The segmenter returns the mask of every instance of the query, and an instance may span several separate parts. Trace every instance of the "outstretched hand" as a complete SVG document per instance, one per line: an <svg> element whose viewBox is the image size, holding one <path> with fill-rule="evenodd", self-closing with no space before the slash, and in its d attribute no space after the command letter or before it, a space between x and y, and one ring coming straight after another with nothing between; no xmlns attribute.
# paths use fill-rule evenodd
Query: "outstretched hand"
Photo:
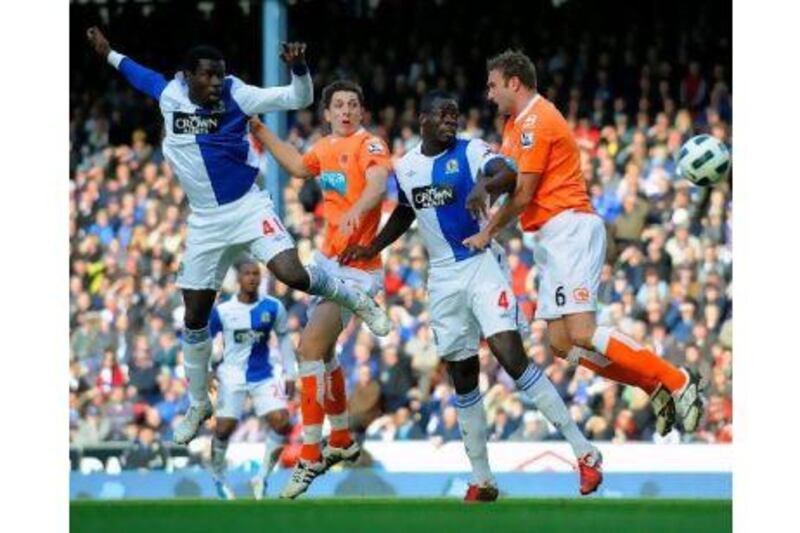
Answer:
<svg viewBox="0 0 800 533"><path fill-rule="evenodd" d="M107 57L111 50L110 44L98 27L94 26L87 29L87 38L90 46L93 48L96 53L104 59Z"/></svg>
<svg viewBox="0 0 800 533"><path fill-rule="evenodd" d="M291 42L289 43L282 43L282 50L280 54L281 59L290 66L305 64L306 61L305 57L306 43L302 42Z"/></svg>
<svg viewBox="0 0 800 533"><path fill-rule="evenodd" d="M489 234L484 229L478 233L471 236L463 240L462 244L471 249L476 250L482 250L486 248L491 242L491 238Z"/></svg>

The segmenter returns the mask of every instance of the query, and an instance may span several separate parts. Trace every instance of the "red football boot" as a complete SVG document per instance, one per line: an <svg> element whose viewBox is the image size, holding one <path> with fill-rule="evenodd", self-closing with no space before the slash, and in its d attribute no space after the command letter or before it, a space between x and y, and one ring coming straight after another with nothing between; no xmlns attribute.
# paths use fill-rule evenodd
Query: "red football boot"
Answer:
<svg viewBox="0 0 800 533"><path fill-rule="evenodd" d="M488 483L482 485L470 484L464 499L465 502L491 502L496 501L499 495L498 487Z"/></svg>
<svg viewBox="0 0 800 533"><path fill-rule="evenodd" d="M588 453L578 460L578 465L580 476L580 494L587 495L596 491L603 480L602 467L602 456L599 451Z"/></svg>

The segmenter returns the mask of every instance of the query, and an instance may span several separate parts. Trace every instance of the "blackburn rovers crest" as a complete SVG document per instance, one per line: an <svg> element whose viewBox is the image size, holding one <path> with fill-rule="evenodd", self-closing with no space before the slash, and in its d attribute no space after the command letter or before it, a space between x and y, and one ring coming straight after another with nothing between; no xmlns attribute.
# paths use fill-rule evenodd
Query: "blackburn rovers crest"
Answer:
<svg viewBox="0 0 800 533"><path fill-rule="evenodd" d="M457 159L451 159L447 161L445 169L445 173L448 174L454 174L459 172L459 164Z"/></svg>

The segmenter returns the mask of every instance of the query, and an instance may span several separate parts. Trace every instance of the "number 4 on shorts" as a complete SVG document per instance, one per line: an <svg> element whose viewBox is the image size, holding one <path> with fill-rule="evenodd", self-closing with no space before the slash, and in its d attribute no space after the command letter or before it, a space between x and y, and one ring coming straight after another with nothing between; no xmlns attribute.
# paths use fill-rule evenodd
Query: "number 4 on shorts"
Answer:
<svg viewBox="0 0 800 533"><path fill-rule="evenodd" d="M277 218L273 218L272 223L268 220L265 219L262 223L262 227L264 235L269 235L273 233L277 230L278 231L285 231L285 229L281 223Z"/></svg>
<svg viewBox="0 0 800 533"><path fill-rule="evenodd" d="M504 309L508 309L509 308L509 304L507 294L505 290L503 290L500 294L497 302L498 306Z"/></svg>

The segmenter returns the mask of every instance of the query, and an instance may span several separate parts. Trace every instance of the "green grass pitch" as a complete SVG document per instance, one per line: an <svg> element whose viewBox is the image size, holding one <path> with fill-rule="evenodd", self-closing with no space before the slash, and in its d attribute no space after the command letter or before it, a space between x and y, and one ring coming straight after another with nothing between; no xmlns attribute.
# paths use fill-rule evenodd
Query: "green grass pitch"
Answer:
<svg viewBox="0 0 800 533"><path fill-rule="evenodd" d="M505 499L492 504L467 504L451 499L410 499L333 498L290 501L270 500L263 501L243 500L228 502L212 500L172 500L74 501L70 503L70 533L174 533L323 532L421 533L426 531L466 533L470 531L560 533L651 533L730 532L732 528L732 506L730 500L602 499Z"/></svg>

